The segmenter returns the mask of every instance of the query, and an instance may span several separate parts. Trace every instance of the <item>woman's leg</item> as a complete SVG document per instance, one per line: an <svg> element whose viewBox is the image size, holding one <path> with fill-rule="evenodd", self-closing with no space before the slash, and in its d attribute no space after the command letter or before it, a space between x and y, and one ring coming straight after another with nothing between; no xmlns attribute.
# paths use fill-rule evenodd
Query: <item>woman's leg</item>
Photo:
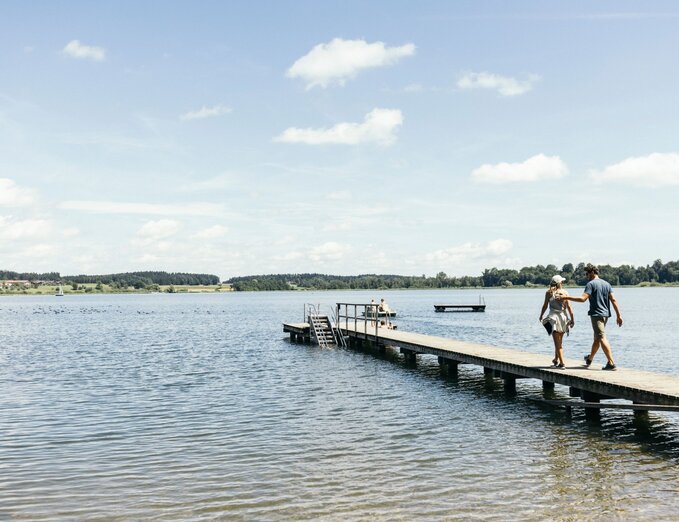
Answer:
<svg viewBox="0 0 679 522"><path fill-rule="evenodd" d="M559 364L564 364L562 344L563 334L562 332L553 332L552 335L555 347L555 357Z"/></svg>

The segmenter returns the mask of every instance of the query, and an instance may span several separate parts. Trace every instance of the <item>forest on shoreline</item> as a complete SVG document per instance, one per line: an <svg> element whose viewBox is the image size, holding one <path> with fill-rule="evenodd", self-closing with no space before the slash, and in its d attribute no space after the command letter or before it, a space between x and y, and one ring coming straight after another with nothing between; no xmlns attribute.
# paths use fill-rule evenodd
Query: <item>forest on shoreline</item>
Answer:
<svg viewBox="0 0 679 522"><path fill-rule="evenodd" d="M584 270L585 263L574 264L568 263L559 268L554 265L540 265L524 267L519 270L491 268L486 270L479 276L450 277L441 271L434 277L368 274L353 276L340 276L315 273L256 275L231 278L225 281L236 291L316 290L363 289L410 289L509 287L519 286L524 287L547 286L554 275L558 274L566 278L566 285L584 285L587 280ZM600 276L616 286L679 284L679 261L664 263L659 259L649 265L636 267L629 265L614 266L608 265L599 265Z"/></svg>
<svg viewBox="0 0 679 522"><path fill-rule="evenodd" d="M176 272L170 273L162 271L148 271L95 275L83 275L61 276L58 272L36 273L19 272L0 270L0 281L7 280L15 280L28 281L35 285L42 284L50 284L69 285L78 284L85 285L89 284L106 285L112 288L124 289L131 287L138 290L142 290L157 286L179 285L188 286L205 286L221 284L218 276L210 274L199 274Z"/></svg>
<svg viewBox="0 0 679 522"><path fill-rule="evenodd" d="M74 291L82 290L115 292L136 291L175 291L175 287L193 288L205 290L262 291L372 289L409 289L523 287L547 286L554 275L559 274L566 279L566 285L584 285L587 281L583 262L576 265L568 263L559 268L553 264L522 267L520 270L495 268L485 269L480 276L449 276L442 271L434 276L415 276L368 274L352 276L341 276L316 273L255 275L236 277L220 282L218 275L175 272L148 271L98 275L61 276L58 272L28 273L0 270L0 282L10 280L29 281L32 287L55 285L71 286ZM600 276L615 286L627 286L674 285L679 284L679 260L664 263L659 259L648 265L635 267L630 265L600 265Z"/></svg>

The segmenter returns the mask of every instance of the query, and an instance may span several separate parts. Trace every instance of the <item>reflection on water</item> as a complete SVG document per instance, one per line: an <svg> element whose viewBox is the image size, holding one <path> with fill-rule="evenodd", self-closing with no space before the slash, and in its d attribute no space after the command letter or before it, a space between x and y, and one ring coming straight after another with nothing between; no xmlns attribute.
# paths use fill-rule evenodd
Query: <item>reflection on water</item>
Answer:
<svg viewBox="0 0 679 522"><path fill-rule="evenodd" d="M481 368L461 365L457 376L443 376L434 357L422 357L417 366L406 366L398 351L323 349L288 342L280 323L302 320L303 303L365 302L383 296L364 292L109 296L3 298L0 302L0 326L3 336L0 364L0 520L264 519L444 520L468 518L536 520L624 519L665 520L673 517L679 488L679 417L672 413L650 413L645 418L626 411L603 411L599 423L587 420L583 411L554 410L534 401L543 395L541 383L521 379L514 395L506 394L501 381L484 376ZM551 348L537 321L542 291L486 291L486 314L436 314L432 305L443 297L443 292L391 292L384 295L399 312L400 329L525 349L550 356ZM676 373L679 357L663 334L679 301L679 289L622 289L617 293L627 324L610 332L620 365ZM578 358L590 341L583 308L576 308L577 328L565 343L567 357ZM445 293L448 299L478 299L478 292ZM553 397L567 399L568 390L557 385Z"/></svg>

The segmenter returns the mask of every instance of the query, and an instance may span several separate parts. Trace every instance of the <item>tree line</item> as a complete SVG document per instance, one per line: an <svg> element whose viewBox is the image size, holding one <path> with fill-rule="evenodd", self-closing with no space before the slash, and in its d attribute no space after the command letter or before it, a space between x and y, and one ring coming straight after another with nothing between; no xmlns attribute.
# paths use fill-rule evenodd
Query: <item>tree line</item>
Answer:
<svg viewBox="0 0 679 522"><path fill-rule="evenodd" d="M210 274L176 273L170 273L162 271L148 271L95 275L82 275L61 276L59 272L37 273L25 273L9 271L0 271L0 279L62 282L66 284L74 284L99 283L119 287L126 287L133 286L137 288L142 288L152 285L214 285L219 284L220 280L218 276Z"/></svg>
<svg viewBox="0 0 679 522"><path fill-rule="evenodd" d="M415 289L524 286L547 286L554 275L558 274L564 277L569 285L584 285L587 281L584 269L585 263L574 264L568 263L559 268L552 264L523 267L519 270L491 268L486 270L479 276L450 277L441 271L434 277L368 274L353 276L340 276L315 273L258 275L234 277L226 281L237 291L309 290L372 289ZM664 262L657 260L650 265L635 267L628 265L615 266L607 265L599 265L600 276L614 285L665 284L679 283L679 261Z"/></svg>

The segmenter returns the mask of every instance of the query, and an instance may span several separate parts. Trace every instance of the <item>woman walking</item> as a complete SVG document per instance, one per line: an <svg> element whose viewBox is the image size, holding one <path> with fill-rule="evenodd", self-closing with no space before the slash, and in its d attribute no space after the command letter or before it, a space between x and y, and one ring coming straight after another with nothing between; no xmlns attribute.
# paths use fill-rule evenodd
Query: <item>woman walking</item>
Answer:
<svg viewBox="0 0 679 522"><path fill-rule="evenodd" d="M546 292L544 302L541 310L539 319L553 339L555 351L555 355L552 361L552 365L557 368L561 369L565 368L562 343L564 333L568 333L570 328L574 327L574 316L569 301L559 299L569 294L561 288L565 279L561 275L556 275L552 278L549 289ZM549 312L543 320L543 315L549 306Z"/></svg>

